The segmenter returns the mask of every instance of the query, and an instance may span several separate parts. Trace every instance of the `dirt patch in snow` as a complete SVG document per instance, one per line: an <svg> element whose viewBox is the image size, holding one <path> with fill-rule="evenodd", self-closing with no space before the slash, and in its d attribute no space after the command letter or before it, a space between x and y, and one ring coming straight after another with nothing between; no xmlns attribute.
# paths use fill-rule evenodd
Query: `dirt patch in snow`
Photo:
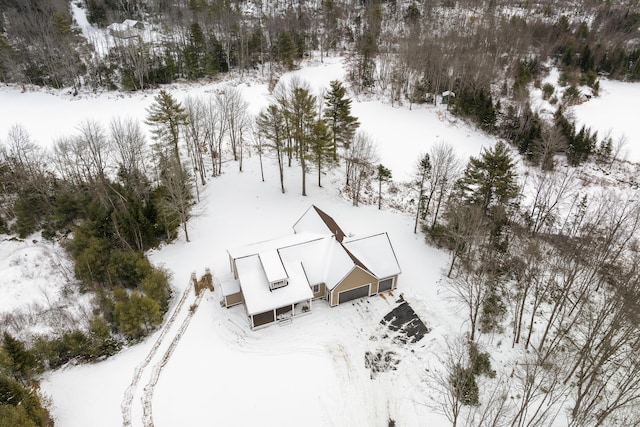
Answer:
<svg viewBox="0 0 640 427"><path fill-rule="evenodd" d="M385 316L380 323L387 326L389 330L396 333L392 334L394 341L398 341L404 344L409 343L415 343L421 340L430 330L418 316L408 303L404 301Z"/></svg>
<svg viewBox="0 0 640 427"><path fill-rule="evenodd" d="M379 373L398 369L397 366L403 358L402 353L409 351L413 351L410 346L421 340L430 330L405 300L399 299L399 304L380 321L381 329L378 335L374 334L370 339L372 341L379 341L378 348L374 350L365 352L364 358L366 368L371 370L371 379L374 379Z"/></svg>
<svg viewBox="0 0 640 427"><path fill-rule="evenodd" d="M376 352L367 351L365 354L365 367L371 370L371 379L374 379L378 373L392 370L396 370L396 366L400 363L400 360L395 352L386 350L380 350Z"/></svg>

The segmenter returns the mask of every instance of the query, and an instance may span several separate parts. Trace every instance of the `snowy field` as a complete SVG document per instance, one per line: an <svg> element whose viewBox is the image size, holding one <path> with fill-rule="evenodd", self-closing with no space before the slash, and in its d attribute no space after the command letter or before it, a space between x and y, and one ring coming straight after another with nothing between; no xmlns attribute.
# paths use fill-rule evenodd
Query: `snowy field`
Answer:
<svg viewBox="0 0 640 427"><path fill-rule="evenodd" d="M626 141L620 157L635 163L640 162L640 84L606 80L602 79L600 83L600 95L572 108L574 116L579 126L585 125L593 131L597 131L599 140L609 134L613 139L614 143L622 138Z"/></svg>
<svg viewBox="0 0 640 427"><path fill-rule="evenodd" d="M45 376L41 390L50 397L57 427L122 425L129 403L132 426L152 419L155 426L200 425L245 426L251 425L312 426L387 426L391 418L400 426L447 425L446 419L433 410L426 378L438 365L436 361L444 346L444 339L466 332L465 317L448 297L441 280L449 260L448 255L425 244L422 234L413 234L412 215L368 206L354 207L340 195L341 171L326 176L323 189L308 180L307 197L300 196L300 171L296 167L286 170L287 194L280 193L276 167L270 159L265 160L265 182L261 182L259 160L255 155L245 161L242 174L234 163L226 163L224 175L208 182L189 224L190 243L181 238L149 254L153 263L167 267L173 274L174 299L164 326L144 341L101 363L66 367ZM201 275L210 267L216 284L231 276L226 249L291 233L294 223L312 203L334 217L346 232L358 235L387 231L402 269L394 296L376 296L330 309L325 301L314 302L312 315L296 318L289 324L251 331L241 306L221 309L219 285L199 302L188 288L191 272ZM406 180L419 154L438 141L449 142L464 159L496 141L450 116L442 107L395 107L376 101L354 99L352 108L362 127L378 144L381 162L392 169L395 180ZM48 147L56 137L72 134L81 119L95 119L105 123L117 115L144 119L155 92L86 94L72 94L6 87L0 90L3 119L0 123L0 141L12 125L21 123L38 143ZM385 338L380 320L399 303L400 293L432 331L415 344L398 345ZM323 64L316 62L284 78L300 77L320 95L331 80L344 77L343 62L331 57ZM253 115L269 102L267 87L255 77L236 78L232 83L242 89ZM365 352L395 350L400 360L397 369L373 377L365 365ZM22 251L35 251L36 244L28 241L13 246L0 243L2 276L19 277L20 272L12 269L12 259L20 259ZM178 99L219 91L221 84L175 85L168 88ZM492 353L494 368L510 371L510 349L498 348ZM31 302L8 292L7 280L0 282L0 304L6 296L26 305ZM39 297L37 289L64 281L48 278L32 286L34 302ZM602 91L602 101L613 98L619 86L605 84ZM637 119L625 123L626 136L634 135ZM600 100L594 99L576 108L576 118L586 120L579 110Z"/></svg>
<svg viewBox="0 0 640 427"><path fill-rule="evenodd" d="M378 146L380 161L393 171L395 179L401 181L409 179L408 173L421 153L427 152L432 145L441 141L454 145L461 156L477 155L483 147L493 144L493 139L474 130L460 120L453 117L442 108L434 106L395 107L375 101L353 99L352 112L361 122L361 129L370 135ZM99 120L107 125L112 118L120 116L133 117L143 122L147 114L146 110L153 102L157 91L129 92L81 93L74 97L70 91L48 91L28 86L24 92L18 87L2 87L0 93L3 119L0 123L0 140L4 139L12 126L21 125L27 130L34 141L46 147L51 147L56 139L76 133L80 122L86 120ZM257 75L247 75L243 77L236 77L228 83L194 84L177 84L166 87L181 102L188 96L207 96L224 88L225 84L236 85L242 92L249 105L249 112L255 116L271 101L266 84L260 83ZM330 81L345 78L342 58L325 58L325 63L313 60L303 69L283 76L282 81L289 81L294 75L299 81L308 83L313 93L319 97L328 89Z"/></svg>

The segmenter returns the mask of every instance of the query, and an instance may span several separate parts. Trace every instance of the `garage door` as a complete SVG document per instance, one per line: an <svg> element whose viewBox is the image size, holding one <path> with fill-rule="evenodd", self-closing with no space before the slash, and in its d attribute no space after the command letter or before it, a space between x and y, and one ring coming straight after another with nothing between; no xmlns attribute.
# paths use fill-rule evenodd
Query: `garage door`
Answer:
<svg viewBox="0 0 640 427"><path fill-rule="evenodd" d="M369 295L369 291L370 285L368 284L361 287L355 288L347 291L339 292L338 303L340 304L359 298L364 297Z"/></svg>
<svg viewBox="0 0 640 427"><path fill-rule="evenodd" d="M388 278L390 279L386 279L379 282L378 291L379 292L381 292L386 291L391 289L393 284L393 278Z"/></svg>

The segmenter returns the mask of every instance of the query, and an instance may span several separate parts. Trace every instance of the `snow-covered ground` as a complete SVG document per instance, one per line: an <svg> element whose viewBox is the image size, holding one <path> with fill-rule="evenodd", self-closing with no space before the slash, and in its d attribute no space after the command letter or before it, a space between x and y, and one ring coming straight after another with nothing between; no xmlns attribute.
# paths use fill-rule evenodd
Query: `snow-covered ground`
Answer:
<svg viewBox="0 0 640 427"><path fill-rule="evenodd" d="M319 188L311 185L308 197L299 196L299 169L288 171L288 193L280 195L275 164L267 165L267 182L260 182L257 158L253 157L241 174L231 166L223 176L208 184L196 218L190 222L191 243L180 241L151 253L151 260L172 270L177 296L187 284L192 270L201 275L208 266L218 281L230 276L226 248L292 233L292 225L312 202L334 217L347 232L357 234L380 231L388 231L403 270L397 291L393 297L378 296L330 309L325 301L315 301L312 314L296 318L289 324L251 332L241 305L227 310L220 307L220 288L206 295L170 360L160 375L153 399L153 419L156 426L216 424L225 425L252 425L260 423L284 425L387 425L389 417L402 425L418 425L426 420L440 420L424 405L427 394L422 390L425 371L434 352L433 341L460 331L461 320L442 300L439 279L448 259L447 255L426 245L422 236L412 234L412 218L403 214L378 210L373 207L354 207L337 196L334 184ZM52 396L57 424L63 426L112 426L121 423L120 404L137 365L143 361L157 334L102 363L68 368L52 373L42 384L43 390ZM393 308L401 292L432 331L421 341L398 350L403 357L396 371L381 374L373 381L364 364L364 353L391 346L391 342L369 340L380 334L382 317ZM135 398L132 413L133 425L140 425L142 412ZM139 382L139 389L148 382L149 371Z"/></svg>
<svg viewBox="0 0 640 427"><path fill-rule="evenodd" d="M635 162L640 162L640 84L600 79L600 95L572 108L571 110L579 126L585 125L593 131L597 131L599 140L608 135L613 138L614 144L621 139L625 141L620 158Z"/></svg>
<svg viewBox="0 0 640 427"><path fill-rule="evenodd" d="M392 170L395 179L401 181L408 180L412 169L420 154L428 152L430 147L440 141L453 145L462 157L479 154L482 147L490 146L494 142L493 138L479 133L440 107L414 105L412 110L406 107L395 107L376 101L353 99L352 112L361 122L361 130L369 134L378 146L380 161ZM34 141L49 148L57 138L74 134L80 122L86 120L97 120L107 125L112 118L119 116L133 117L143 122L147 114L146 110L153 102L156 91L133 92L81 93L74 97L71 91L48 91L30 87L24 92L18 87L2 87L0 91L0 104L11 108L3 108L3 119L0 123L0 141L5 139L10 128L15 125L21 125L27 130ZM259 82L259 76L236 77L229 83L193 84L178 84L166 87L179 101L188 96L206 96L222 89L225 84L237 85L249 105L249 112L255 115L271 101L267 85ZM295 76L301 81L309 83L313 92L320 97L329 86L330 81L344 78L344 66L342 58L325 58L324 64L312 58L304 69L283 75L284 82Z"/></svg>
<svg viewBox="0 0 640 427"><path fill-rule="evenodd" d="M200 275L210 268L217 283L230 277L226 249L291 233L293 224L312 202L335 218L345 231L358 235L387 231L403 271L393 296L377 296L330 309L324 301L315 301L312 314L294 319L290 324L251 331L241 306L225 309L220 307L220 288L207 292L167 362L159 372L157 385L149 392L154 425L235 425L386 426L391 418L399 425L447 425L446 419L428 404L431 394L425 379L442 350L444 338L466 332L465 317L452 302L441 283L443 270L448 266L448 255L425 244L422 234L413 234L412 215L368 206L354 207L340 195L341 171L328 174L321 189L308 180L307 197L300 196L300 170L296 167L286 170L287 193L281 195L274 161L265 159L266 182L261 182L257 155L244 162L244 172L238 172L236 163L226 163L224 175L208 182L189 224L191 243L182 238L149 254L153 263L167 267L173 274L174 311L193 271ZM52 412L59 427L122 425L122 407L127 390L132 393L131 425L142 425L144 390L187 314L182 307L173 322L140 343L101 363L67 367L46 375L41 389L52 398ZM448 141L463 158L476 154L495 141L454 118L441 107L394 107L377 101L353 99L353 113L360 119L362 129L378 143L381 162L392 169L396 180L406 180L419 154L427 151L433 142ZM105 124L116 115L145 119L146 109L153 101L154 91L133 93L71 94L35 90L22 93L19 88L0 88L3 119L0 123L0 142L13 124L21 123L38 143L48 147L56 137L73 133L80 119L97 119ZM380 319L396 306L401 293L431 330L420 342L400 346L382 338ZM309 83L319 96L330 80L344 76L342 59L329 57L324 64L314 62L292 74ZM382 373L373 378L365 365L365 352L391 349L399 354L397 370ZM239 85L254 114L268 103L267 86L247 76L231 83ZM185 84L168 87L179 100L188 95L205 95L220 89L220 84ZM492 353L494 366L509 370L511 351L504 346ZM131 390L136 368L140 368L140 379ZM603 101L614 92L602 90ZM638 124L631 121L625 125L628 130ZM6 276L17 277L20 273L12 270Z"/></svg>
<svg viewBox="0 0 640 427"><path fill-rule="evenodd" d="M619 141L623 141L620 152L616 153L618 159L630 161L636 163L640 162L640 120L638 120L640 105L640 84L600 79L600 88L598 96L585 99L580 103L569 108L567 113L575 120L578 129L584 125L593 131L597 131L599 143L605 137L610 136L614 142L614 148L618 146ZM555 67L551 67L549 73L541 82L541 88L530 87L531 103L532 109L540 114L545 120L551 120L561 102L565 89L557 83L561 72ZM542 86L547 83L554 86L554 91L550 98L560 100L553 104L543 98ZM578 88L583 95L592 94L592 89L586 86Z"/></svg>
<svg viewBox="0 0 640 427"><path fill-rule="evenodd" d="M25 339L37 334L48 333L55 329L69 330L88 323L91 307L89 295L78 295L74 281L73 264L59 244L43 240L38 234L26 239L10 238L0 235L0 320L2 324L1 330L6 329L11 333Z"/></svg>

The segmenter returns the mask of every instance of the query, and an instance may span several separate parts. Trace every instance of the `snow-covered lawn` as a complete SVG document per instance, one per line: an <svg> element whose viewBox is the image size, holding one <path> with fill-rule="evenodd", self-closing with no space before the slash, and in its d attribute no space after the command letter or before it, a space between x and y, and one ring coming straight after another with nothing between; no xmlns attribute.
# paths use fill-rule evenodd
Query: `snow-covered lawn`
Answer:
<svg viewBox="0 0 640 427"><path fill-rule="evenodd" d="M308 197L299 196L299 169L288 171L288 193L280 195L275 165L267 164L267 182L260 182L257 157L253 157L241 174L231 164L223 176L208 185L197 217L190 222L191 243L180 241L151 253L153 263L163 264L173 272L176 296L187 286L190 272L203 273L208 266L218 281L230 276L226 248L292 233L292 225L312 202L331 214L349 234L388 231L403 270L394 296L377 296L330 309L325 301L315 301L311 315L296 318L289 324L251 332L241 305L226 310L220 306L220 288L206 295L169 362L162 371L154 394L153 419L156 426L217 424L222 425L252 425L260 423L286 425L387 425L389 417L404 425L419 425L421 420L439 420L425 404L424 374L434 353L433 341L460 331L461 320L442 300L439 278L448 261L447 255L426 245L422 236L412 234L413 218L404 214L377 210L373 207L354 207L337 196L334 183L323 188L310 186ZM52 396L57 424L63 426L112 426L121 423L120 405L136 366L142 362L156 338L157 334L105 362L87 366L70 367L53 373L42 383L43 390ZM371 340L370 336L380 336L382 318L394 307L401 293L432 331L420 342L400 348L384 340ZM384 373L372 380L364 362L365 353L391 347L399 354L402 360L395 371ZM132 415L133 425L141 424L141 410L134 398ZM148 374L140 380L139 389L148 383Z"/></svg>

